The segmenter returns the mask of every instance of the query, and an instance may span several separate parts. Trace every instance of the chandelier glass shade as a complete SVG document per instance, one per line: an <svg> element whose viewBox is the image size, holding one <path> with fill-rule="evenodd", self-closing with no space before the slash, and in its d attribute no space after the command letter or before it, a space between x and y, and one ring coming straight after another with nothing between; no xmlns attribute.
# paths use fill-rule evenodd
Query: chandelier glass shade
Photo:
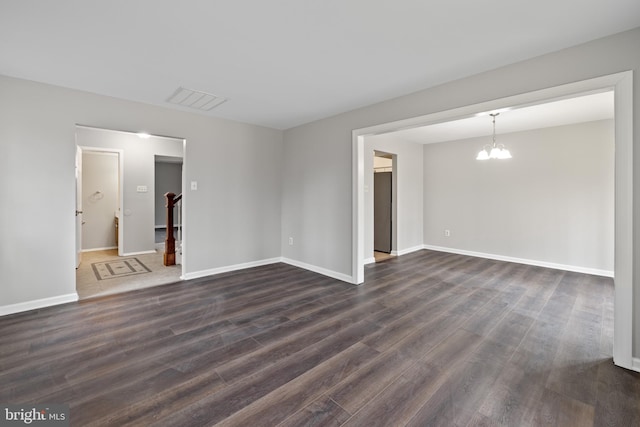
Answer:
<svg viewBox="0 0 640 427"><path fill-rule="evenodd" d="M503 159L508 159L512 157L508 149L507 150L503 144L496 144L495 119L500 113L490 114L493 119L493 140L492 144L488 144L484 146L482 150L477 154L476 160Z"/></svg>

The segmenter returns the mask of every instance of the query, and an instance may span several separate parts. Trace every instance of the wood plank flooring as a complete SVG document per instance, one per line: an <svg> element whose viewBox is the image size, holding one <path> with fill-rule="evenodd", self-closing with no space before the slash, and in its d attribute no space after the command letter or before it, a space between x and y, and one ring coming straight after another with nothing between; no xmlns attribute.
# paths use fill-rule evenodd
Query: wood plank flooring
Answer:
<svg viewBox="0 0 640 427"><path fill-rule="evenodd" d="M423 250L366 267L365 284L357 287L287 265L278 264L44 309L0 318L0 403L69 403L72 426L142 425L179 426L621 426L640 425L640 375L614 366L611 355L613 326L613 286L612 279Z"/></svg>

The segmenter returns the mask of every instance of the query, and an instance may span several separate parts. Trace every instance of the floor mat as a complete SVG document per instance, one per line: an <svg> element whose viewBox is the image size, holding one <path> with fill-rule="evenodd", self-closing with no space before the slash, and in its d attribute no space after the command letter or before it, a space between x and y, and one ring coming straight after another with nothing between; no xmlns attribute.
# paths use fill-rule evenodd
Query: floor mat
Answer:
<svg viewBox="0 0 640 427"><path fill-rule="evenodd" d="M103 280L120 277L148 273L152 271L136 258L126 258L117 260L104 262L97 262L92 264L92 268L98 280Z"/></svg>

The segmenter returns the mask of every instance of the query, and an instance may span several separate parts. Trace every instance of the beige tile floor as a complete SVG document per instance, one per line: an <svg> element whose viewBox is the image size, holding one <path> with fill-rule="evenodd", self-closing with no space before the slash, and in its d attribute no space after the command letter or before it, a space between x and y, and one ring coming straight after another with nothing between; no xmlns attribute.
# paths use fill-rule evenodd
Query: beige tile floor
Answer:
<svg viewBox="0 0 640 427"><path fill-rule="evenodd" d="M394 257L395 256L387 253L386 253L374 251L374 255L376 263L377 262L381 262L390 259Z"/></svg>
<svg viewBox="0 0 640 427"><path fill-rule="evenodd" d="M76 271L76 289L80 299L84 299L135 290L180 281L181 269L180 265L164 267L162 251L151 254L138 255L123 257L118 257L116 249L100 251L86 252L82 254L82 260L79 267ZM116 260L123 258L136 258L146 266L152 272L121 277L99 280L96 276L92 267L92 263Z"/></svg>

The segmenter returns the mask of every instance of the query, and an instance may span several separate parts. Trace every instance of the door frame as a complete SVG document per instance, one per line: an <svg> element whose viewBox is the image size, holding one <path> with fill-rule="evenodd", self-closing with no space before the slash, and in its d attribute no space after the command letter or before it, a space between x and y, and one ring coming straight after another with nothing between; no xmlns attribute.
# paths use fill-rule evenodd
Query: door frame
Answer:
<svg viewBox="0 0 640 427"><path fill-rule="evenodd" d="M186 138L166 135L160 133L127 131L88 125L76 123L74 127L79 128L97 129L112 132L139 135L137 136L146 135L156 137L173 139L182 143L182 154L183 158L182 169L182 197L181 201L182 205L182 245L181 271L180 280L186 280L187 276L187 264L188 260L187 251L187 241L188 219L186 215L189 197L186 191L187 164L187 142ZM98 151L116 151L120 152L119 173L120 197L121 221L119 221L118 240L118 256L127 256L131 254L124 254L124 233L125 227L121 217L124 215L124 149L86 146L81 146ZM75 136L75 143L78 147L77 136Z"/></svg>
<svg viewBox="0 0 640 427"><path fill-rule="evenodd" d="M124 150L120 149L98 147L84 146L76 144L76 146L80 151L81 156L85 152L92 152L113 153L118 155L118 193L119 191L118 199L119 211L118 234L118 256L123 256L123 238L124 234L122 217L124 210ZM80 171L80 180L82 179L82 175Z"/></svg>
<svg viewBox="0 0 640 427"><path fill-rule="evenodd" d="M76 270L80 266L82 258L82 234L83 212L82 192L83 188L82 161L82 149L76 144L75 165L75 223L75 258Z"/></svg>
<svg viewBox="0 0 640 427"><path fill-rule="evenodd" d="M633 198L633 70L589 79L448 110L413 118L352 130L352 283L359 284L364 282L364 160L364 136L387 133L399 130L471 117L478 113L516 106L532 105L562 98L574 97L586 93L613 90L615 99L615 204L614 297L614 327L613 360L616 365L640 372L640 359L633 359L633 329L634 325L633 306L633 265L634 261Z"/></svg>
<svg viewBox="0 0 640 427"><path fill-rule="evenodd" d="M372 160L378 154L382 154L390 156L392 161L391 171L392 175L391 190L391 250L390 255L395 256L399 255L398 244L398 229L400 222L398 210L399 203L398 196L400 192L398 186L399 179L398 166L398 154L391 150L378 148L375 144L371 145L365 139L365 145L367 150L373 147L372 156ZM375 171L372 163L365 165L365 174L372 176L371 182L373 187L370 206L365 200L365 216L371 215L370 222L371 226L369 230L365 230L365 242L370 238L372 244L370 258L364 260L366 264L375 262L374 251L375 229L375 222L373 217L375 189ZM368 155L364 157L368 160ZM370 233L369 237L366 236Z"/></svg>

